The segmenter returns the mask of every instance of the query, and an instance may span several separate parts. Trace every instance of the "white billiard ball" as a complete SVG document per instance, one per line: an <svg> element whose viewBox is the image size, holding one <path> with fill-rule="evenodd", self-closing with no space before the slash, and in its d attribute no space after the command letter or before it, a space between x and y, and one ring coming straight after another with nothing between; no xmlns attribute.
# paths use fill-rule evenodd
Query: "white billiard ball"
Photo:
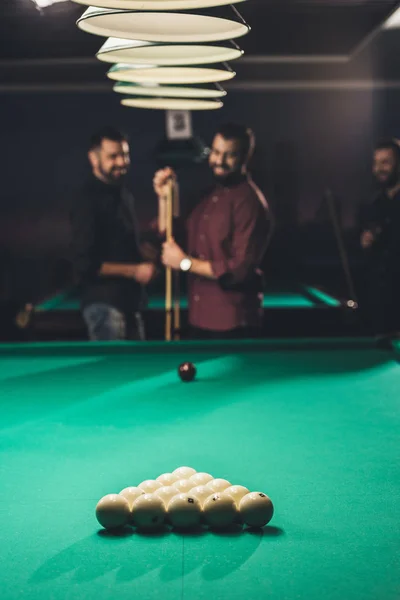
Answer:
<svg viewBox="0 0 400 600"><path fill-rule="evenodd" d="M123 498L127 499L130 507L130 510L132 510L132 506L135 500L140 496L144 494L144 491L142 490L138 487L127 487L120 491L119 495L125 497Z"/></svg>
<svg viewBox="0 0 400 600"><path fill-rule="evenodd" d="M244 486L240 485L234 485L227 488L223 491L223 494L226 494L230 496L235 502L238 509L241 500L246 494L250 493L250 490Z"/></svg>
<svg viewBox="0 0 400 600"><path fill-rule="evenodd" d="M168 516L170 524L174 527L179 528L192 528L198 526L200 522L202 512L200 502L195 497L190 494L181 493L173 497L169 503L168 508Z"/></svg>
<svg viewBox="0 0 400 600"><path fill-rule="evenodd" d="M205 521L211 528L223 528L228 527L237 521L238 513L234 500L228 496L217 493L207 498L203 506L203 510Z"/></svg>
<svg viewBox="0 0 400 600"><path fill-rule="evenodd" d="M173 483L171 487L175 489L177 494L180 493L185 493L189 492L192 488L193 486L188 479L181 479L174 483Z"/></svg>
<svg viewBox="0 0 400 600"><path fill-rule="evenodd" d="M166 508L168 508L168 505L170 501L173 497L177 495L177 490L172 486L164 486L154 491L154 496L160 498L164 503Z"/></svg>
<svg viewBox="0 0 400 600"><path fill-rule="evenodd" d="M213 476L208 473L203 472L199 472L189 478L189 480L192 485L192 487L202 486L207 484L213 480Z"/></svg>
<svg viewBox="0 0 400 600"><path fill-rule="evenodd" d="M133 504L132 511L132 520L138 529L149 530L160 528L165 522L166 510L164 502L153 494L143 494L137 498Z"/></svg>
<svg viewBox="0 0 400 600"><path fill-rule="evenodd" d="M144 493L150 494L154 492L158 489L162 487L162 483L158 482L160 481L153 480L149 479L151 480L146 480L140 483L138 486Z"/></svg>
<svg viewBox="0 0 400 600"><path fill-rule="evenodd" d="M97 521L106 529L115 529L120 528L128 524L130 520L131 514L129 503L127 499L117 494L109 494L100 499L95 510Z"/></svg>
<svg viewBox="0 0 400 600"><path fill-rule="evenodd" d="M156 478L156 480L163 486L170 486L174 483L179 480L179 478L176 474L170 473L165 473Z"/></svg>
<svg viewBox="0 0 400 600"><path fill-rule="evenodd" d="M196 474L196 470L190 467L183 466L174 470L173 473L175 475L180 479L188 479L192 476Z"/></svg>
<svg viewBox="0 0 400 600"><path fill-rule="evenodd" d="M268 523L272 518L274 511L273 503L267 495L261 492L252 492L246 495L240 500L239 508L241 520L250 527L262 527Z"/></svg>
<svg viewBox="0 0 400 600"><path fill-rule="evenodd" d="M230 487L231 487L232 484L228 481L224 479L218 478L211 481L209 481L206 485L206 486L210 491L210 493L219 493Z"/></svg>
<svg viewBox="0 0 400 600"><path fill-rule="evenodd" d="M210 491L207 487L203 485L199 485L194 488L191 489L189 493L199 501L201 506L203 507L205 502L208 497L210 497Z"/></svg>

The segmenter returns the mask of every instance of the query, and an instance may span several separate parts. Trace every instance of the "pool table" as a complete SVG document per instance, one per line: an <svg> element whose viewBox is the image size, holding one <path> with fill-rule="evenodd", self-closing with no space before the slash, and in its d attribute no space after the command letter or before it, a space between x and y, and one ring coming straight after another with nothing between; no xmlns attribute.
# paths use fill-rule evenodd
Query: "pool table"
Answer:
<svg viewBox="0 0 400 600"><path fill-rule="evenodd" d="M289 287L270 289L265 293L263 303L264 309L273 308L315 308L319 306L336 307L340 306L340 300L314 286L298 285L293 284ZM79 300L71 294L66 293L55 295L43 302L38 304L36 308L37 312L62 311L74 311L79 310ZM147 310L152 311L160 310L165 311L165 296L159 293L155 294L149 294ZM187 309L188 305L188 297L185 295L180 298L180 304L182 309Z"/></svg>
<svg viewBox="0 0 400 600"><path fill-rule="evenodd" d="M343 328L344 301L315 287L285 282L269 288L264 295L265 324L263 336L278 336L283 335L293 337L295 330L301 335L310 334L312 330L320 335L343 334L347 327L347 322ZM79 302L72 292L55 295L37 305L30 332L32 341L41 341L51 339L86 339L86 330L79 311ZM150 293L147 308L144 313L148 339L164 339L165 306L165 296L159 293ZM187 297L183 294L180 300L182 320L182 337L186 337L187 325Z"/></svg>
<svg viewBox="0 0 400 600"><path fill-rule="evenodd" d="M399 540L400 488L399 436L400 426L400 369L397 350L378 350L370 340L293 340L289 341L193 342L15 344L0 346L1 450L1 600L122 600L136 598L143 600L243 600L251 598L278 600L397 600L400 596ZM183 534L167 530L148 536L129 529L122 535L109 535L99 528L94 512L96 502L103 495L169 471L183 464L269 494L276 506L272 522L261 531L239 530ZM199 373L195 382L183 383L177 377L177 366L186 359L195 362Z"/></svg>

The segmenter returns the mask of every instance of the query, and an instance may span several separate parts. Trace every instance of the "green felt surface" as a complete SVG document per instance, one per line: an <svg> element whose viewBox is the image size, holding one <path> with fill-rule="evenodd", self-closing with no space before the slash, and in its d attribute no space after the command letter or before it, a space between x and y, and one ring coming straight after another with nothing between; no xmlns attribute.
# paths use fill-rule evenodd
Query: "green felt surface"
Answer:
<svg viewBox="0 0 400 600"><path fill-rule="evenodd" d="M341 304L324 293L322 298L317 294L315 295L316 301L313 302L312 294L307 295L299 292L279 291L281 292L269 292L265 294L263 302L264 308L312 308L316 306L316 302L320 302L327 305L336 306ZM74 311L79 310L79 302L76 298L68 296L68 294L59 294L37 305L36 310L41 312L52 311ZM159 296L150 296L148 306L148 310L164 310L165 306L165 297ZM181 297L180 304L182 309L187 309L188 305L187 297Z"/></svg>
<svg viewBox="0 0 400 600"><path fill-rule="evenodd" d="M132 599L242 600L249 597L283 600L399 600L400 578L398 545L400 482L399 441L400 420L399 401L400 367L394 353L376 350L369 343L298 341L275 344L270 342L105 344L51 344L0 346L1 456L0 543L3 550L0 570L1 600ZM270 494L276 507L272 522L261 532L185 535L168 532L158 536L129 535L119 538L100 534L93 510L99 497L186 464ZM175 367L183 360L193 360L198 368L198 381L187 384L178 381Z"/></svg>
<svg viewBox="0 0 400 600"><path fill-rule="evenodd" d="M340 301L323 291L314 287L308 286L305 288L312 298L316 299L319 302L328 306L333 307L340 307L341 305Z"/></svg>

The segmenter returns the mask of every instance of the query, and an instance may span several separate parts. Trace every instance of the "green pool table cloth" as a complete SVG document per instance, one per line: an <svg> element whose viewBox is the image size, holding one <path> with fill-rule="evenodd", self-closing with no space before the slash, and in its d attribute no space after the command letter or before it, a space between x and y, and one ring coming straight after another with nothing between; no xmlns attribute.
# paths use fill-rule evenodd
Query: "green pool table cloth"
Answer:
<svg viewBox="0 0 400 600"><path fill-rule="evenodd" d="M368 341L299 340L295 342L165 343L0 345L1 455L1 600L94 600L139 598L143 600L242 600L255 597L282 600L398 600L400 596L399 533L400 464L399 457L400 403L400 371L397 353L378 350ZM153 535L142 535L131 529L123 536L106 535L95 519L94 509L99 497L170 471L183 464L269 494L275 504L275 516L264 530L182 534L169 530ZM186 360L194 361L199 372L195 382L182 384L177 375L177 365Z"/></svg>

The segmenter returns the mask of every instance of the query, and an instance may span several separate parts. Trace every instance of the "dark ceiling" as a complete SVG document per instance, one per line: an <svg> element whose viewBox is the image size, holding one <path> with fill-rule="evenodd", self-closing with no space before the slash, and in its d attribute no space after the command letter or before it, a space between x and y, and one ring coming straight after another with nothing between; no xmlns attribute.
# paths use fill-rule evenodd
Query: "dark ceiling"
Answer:
<svg viewBox="0 0 400 600"><path fill-rule="evenodd" d="M252 28L250 34L238 41L245 51L245 58L234 65L240 81L257 81L279 79L296 76L319 77L353 77L355 68L363 76L393 77L399 66L395 56L400 54L397 31L376 35L387 18L399 5L399 0L250 0L236 6ZM1 0L0 39L0 88L4 91L42 84L102 86L108 85L104 75L107 67L93 58L104 39L81 32L74 24L85 8L72 2L63 2L39 11L31 0ZM388 44L392 59L389 66L385 57ZM355 54L356 58L348 63L345 59Z"/></svg>

